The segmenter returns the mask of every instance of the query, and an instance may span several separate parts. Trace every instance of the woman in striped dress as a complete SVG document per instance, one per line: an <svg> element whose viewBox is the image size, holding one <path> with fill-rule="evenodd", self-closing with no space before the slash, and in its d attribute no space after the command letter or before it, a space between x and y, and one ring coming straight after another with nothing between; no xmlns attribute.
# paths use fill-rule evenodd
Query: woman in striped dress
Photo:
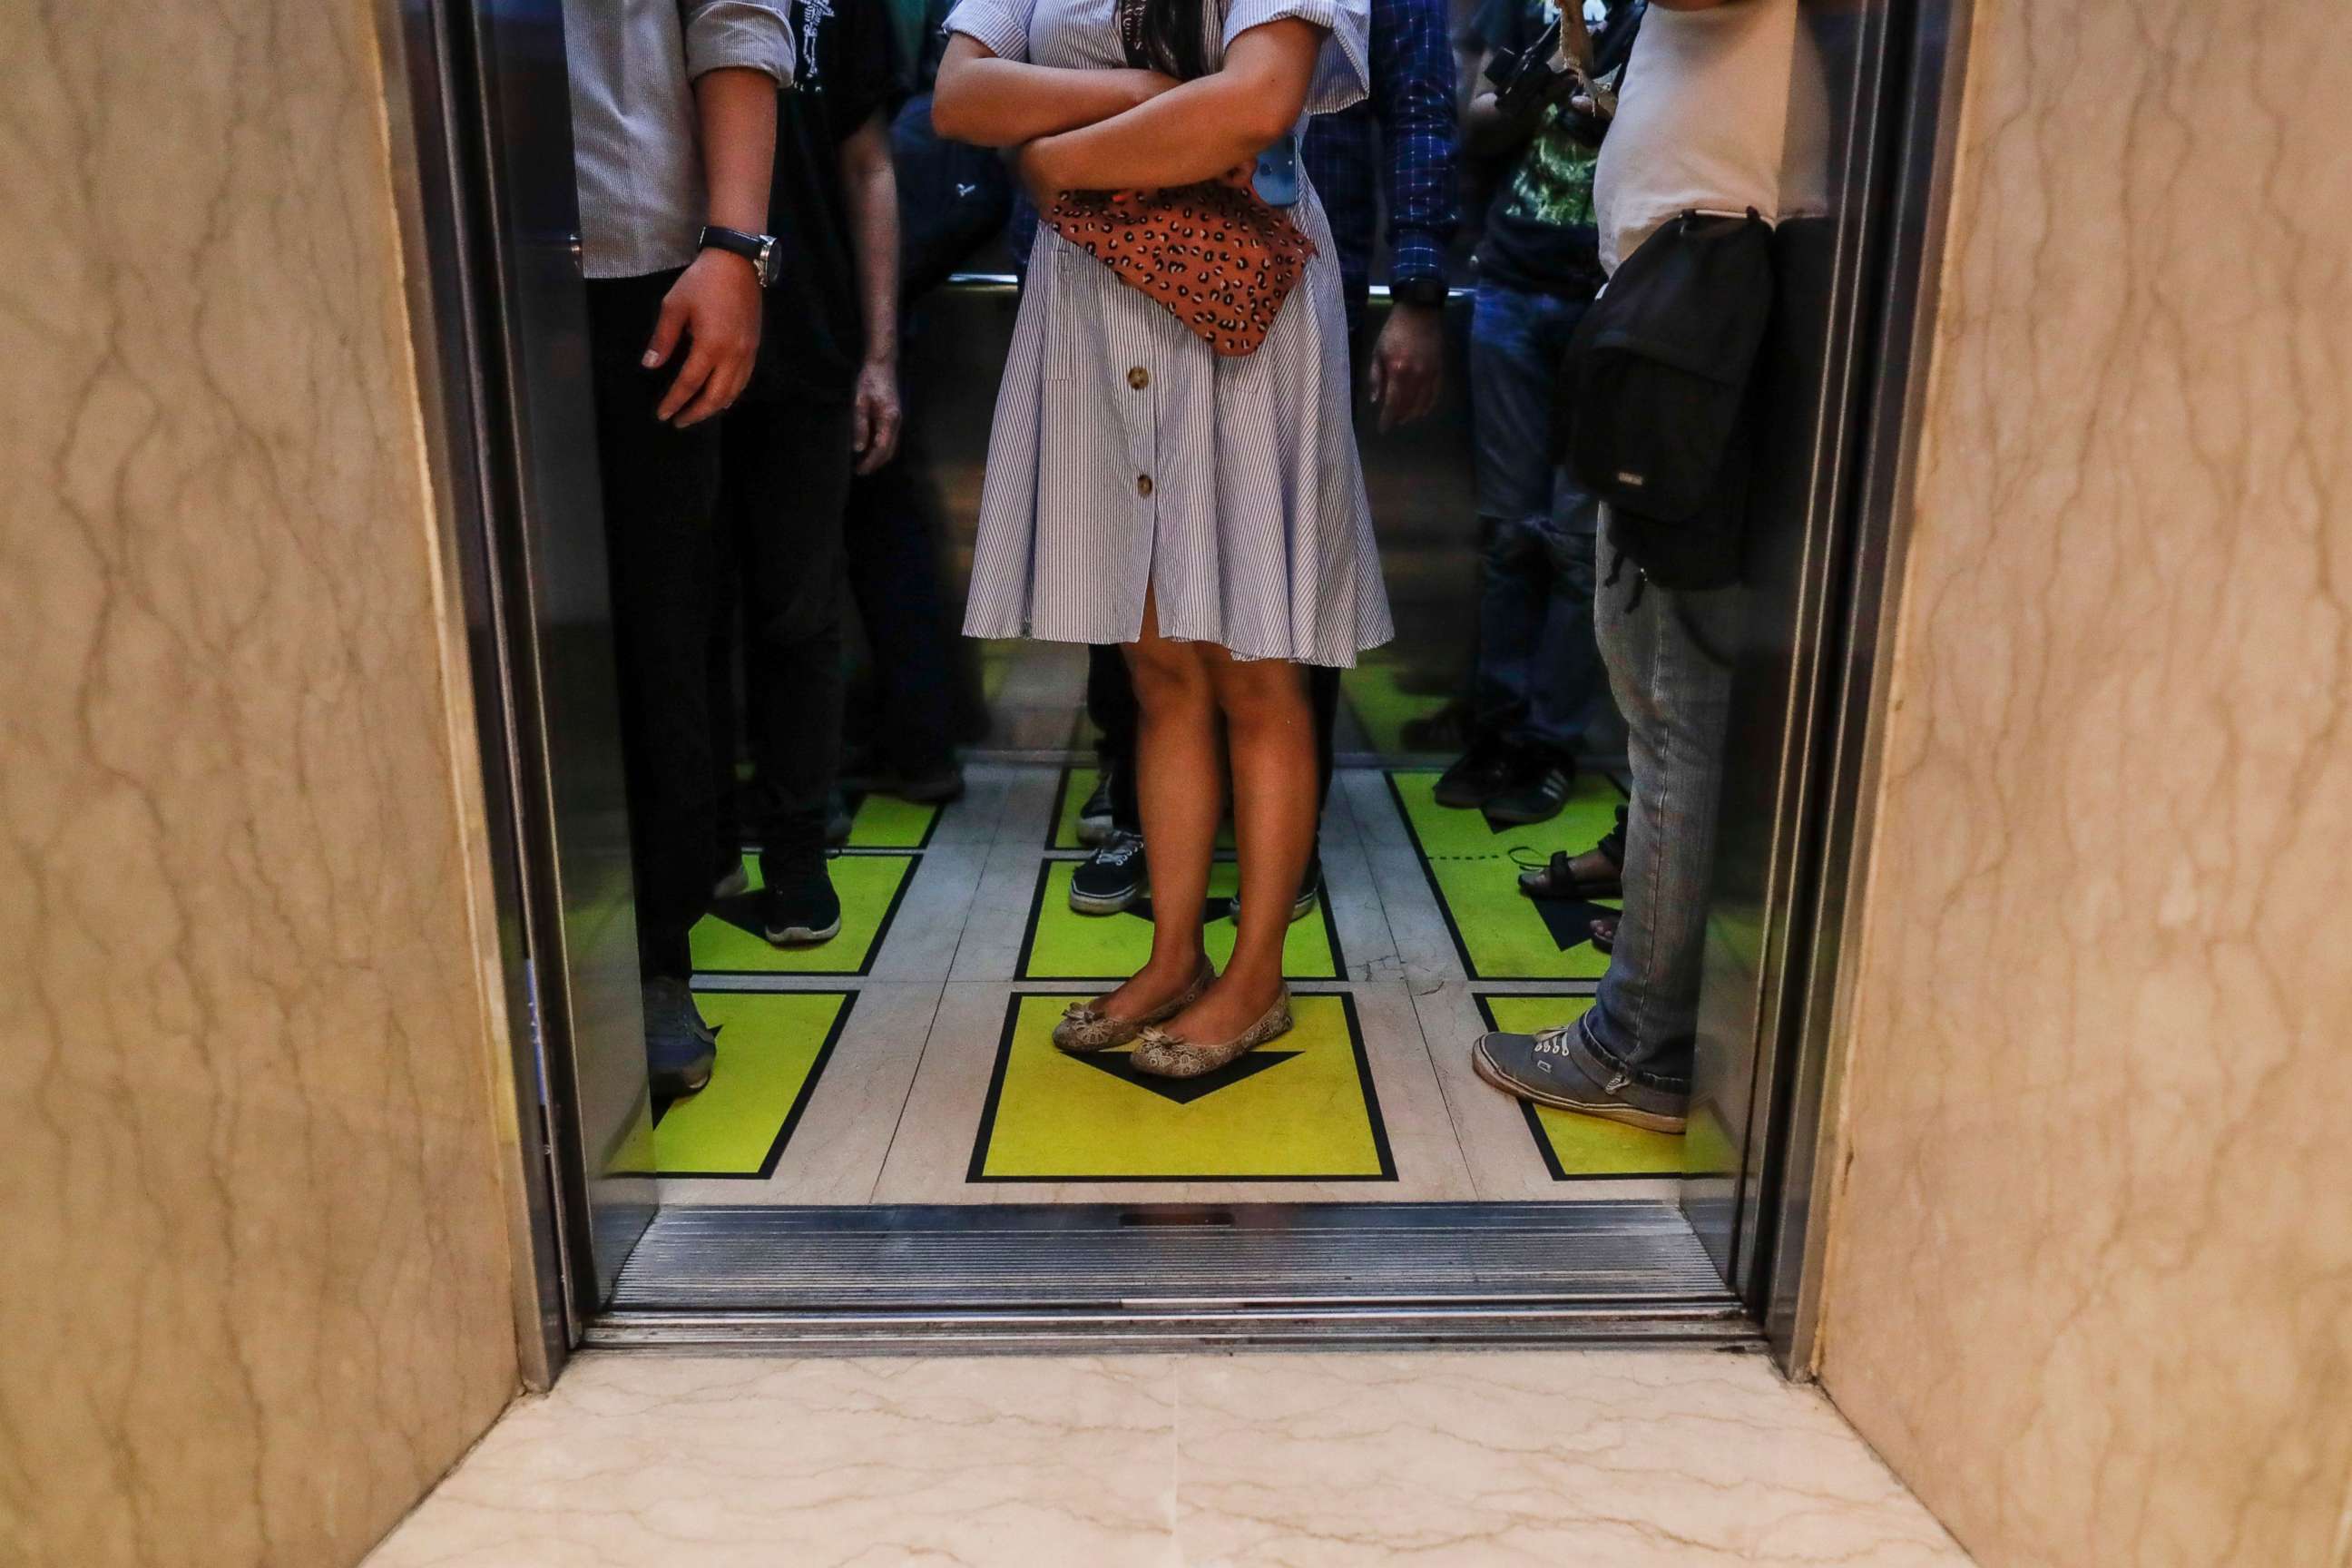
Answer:
<svg viewBox="0 0 2352 1568"><path fill-rule="evenodd" d="M1065 1049L1095 1050L1136 1039L1139 1068L1180 1078L1213 1070L1290 1026L1281 949L1318 818L1314 727L1302 665L1345 666L1391 635L1350 420L1348 344L1336 250L1319 203L1303 177L1292 216L1317 250L1255 353L1222 358L1166 310L1041 225L996 411L979 521L966 633L1122 645L1141 709L1137 775L1153 894L1155 941L1147 966L1108 994L1071 1009L1055 1037ZM1172 188L1213 179L1296 132L1307 115L1345 108L1366 91L1369 0L1140 0L1139 43L1159 69L1129 68L1119 29L1120 0L961 0L932 110L941 135L1020 152L1021 175L1046 209L1062 191ZM1228 759L1241 872L1237 944L1223 977L1206 961L1201 929L1214 837L1223 806Z"/></svg>

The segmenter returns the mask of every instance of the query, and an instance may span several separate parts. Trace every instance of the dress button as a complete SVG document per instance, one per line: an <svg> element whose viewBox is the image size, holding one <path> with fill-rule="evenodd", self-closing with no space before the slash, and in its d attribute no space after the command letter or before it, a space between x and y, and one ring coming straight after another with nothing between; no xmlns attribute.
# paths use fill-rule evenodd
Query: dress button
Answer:
<svg viewBox="0 0 2352 1568"><path fill-rule="evenodd" d="M1132 389L1141 390L1148 386L1150 375L1146 368L1139 365L1131 368L1127 374L1128 383Z"/></svg>
<svg viewBox="0 0 2352 1568"><path fill-rule="evenodd" d="M1136 482L1139 495L1149 498L1153 492L1153 482L1150 477L1146 475L1139 475Z"/></svg>

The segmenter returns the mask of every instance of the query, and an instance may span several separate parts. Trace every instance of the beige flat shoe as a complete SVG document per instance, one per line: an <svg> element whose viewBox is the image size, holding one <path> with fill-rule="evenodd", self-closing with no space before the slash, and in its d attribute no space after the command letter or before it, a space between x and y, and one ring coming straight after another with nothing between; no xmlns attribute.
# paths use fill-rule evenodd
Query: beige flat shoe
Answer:
<svg viewBox="0 0 2352 1568"><path fill-rule="evenodd" d="M1162 1006L1137 1018L1115 1018L1088 1004L1071 1004L1052 1033L1053 1044L1066 1054L1086 1054L1107 1049L1136 1039L1143 1030L1173 1016L1197 1000L1217 975L1213 963L1204 961L1201 971L1184 993Z"/></svg>
<svg viewBox="0 0 2352 1568"><path fill-rule="evenodd" d="M1270 1009L1240 1035L1223 1043L1207 1044L1182 1039L1156 1027L1146 1026L1138 1032L1139 1044L1129 1058L1138 1071L1160 1077L1181 1079L1198 1077L1225 1066L1253 1049L1282 1036L1294 1026L1287 990L1284 985Z"/></svg>

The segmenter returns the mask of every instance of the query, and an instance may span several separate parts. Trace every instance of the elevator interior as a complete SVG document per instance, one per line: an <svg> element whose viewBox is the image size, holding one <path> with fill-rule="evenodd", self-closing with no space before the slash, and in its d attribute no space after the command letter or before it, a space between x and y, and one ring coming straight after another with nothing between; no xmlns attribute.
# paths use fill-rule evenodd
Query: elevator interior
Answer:
<svg viewBox="0 0 2352 1568"><path fill-rule="evenodd" d="M1588 847L1613 817L1622 759L1594 756L1559 818L1518 829L1433 805L1473 632L1476 562L1462 345L1469 296L1456 287L1444 404L1428 420L1381 435L1359 427L1400 638L1344 678L1319 900L1287 942L1300 1028L1189 1097L1041 1043L1054 1014L1133 967L1145 921L1068 911L1077 804L1094 785L1081 649L1032 643L972 648L967 794L943 807L851 790L852 828L834 864L845 929L823 948L777 951L716 911L695 932L698 994L721 1037L720 1073L700 1096L657 1107L646 1089L594 458L586 391L558 1L404 0L408 101L422 157L409 210L430 415L460 536L517 1079L523 1106L541 1339L551 1366L575 1342L998 1345L1547 1339L1769 1341L1792 1363L1804 1355L1811 1155L1824 1091L1837 939L1884 584L1899 534L1913 344L1935 240L1938 125L1965 18L1940 0L1804 0L1791 100L1788 212L1776 235L1782 305L1769 353L1769 460L1759 481L1749 639L1740 652L1690 1133L1677 1139L1521 1106L1475 1080L1466 1047L1481 1029L1559 1024L1586 1005L1607 960L1589 942L1593 908L1551 909L1517 896L1511 875L1528 857ZM951 583L966 567L991 407L1017 294L986 258L922 303L901 371L944 522Z"/></svg>

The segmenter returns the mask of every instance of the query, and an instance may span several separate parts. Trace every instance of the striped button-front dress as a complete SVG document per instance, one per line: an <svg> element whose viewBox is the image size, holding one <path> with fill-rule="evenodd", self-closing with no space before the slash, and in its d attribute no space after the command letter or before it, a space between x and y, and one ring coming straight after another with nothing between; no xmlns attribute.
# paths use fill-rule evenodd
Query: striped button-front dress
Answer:
<svg viewBox="0 0 2352 1568"><path fill-rule="evenodd" d="M1260 349L1247 356L1222 358L1160 305L1121 282L1104 266L1041 224L995 413L982 496L965 633L1104 644L1136 640L1151 586L1163 637L1221 645L1236 656L1342 667L1392 636L1350 416L1349 356L1337 252L1321 206L1302 174L1295 217L1318 248ZM961 0L946 23L1005 58L1070 68L1124 66L1112 0ZM1367 84L1368 0L1224 0L1220 48L1246 28L1293 16L1329 29L1306 113L1331 112L1362 98Z"/></svg>

